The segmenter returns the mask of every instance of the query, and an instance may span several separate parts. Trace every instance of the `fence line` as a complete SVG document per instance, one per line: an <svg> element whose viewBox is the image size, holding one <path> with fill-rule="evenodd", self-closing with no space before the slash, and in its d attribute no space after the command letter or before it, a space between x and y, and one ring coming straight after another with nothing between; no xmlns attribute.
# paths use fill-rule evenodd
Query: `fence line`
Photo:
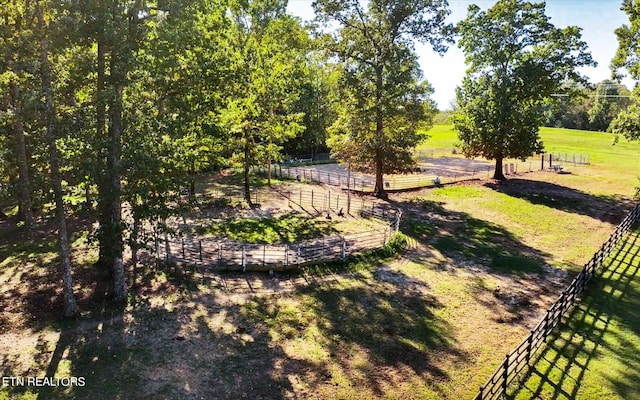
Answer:
<svg viewBox="0 0 640 400"><path fill-rule="evenodd" d="M579 294L585 289L586 285L620 241L625 234L640 217L640 202L634 208L618 226L609 238L594 255L590 261L586 263L582 270L548 310L545 315L523 342L512 351L506 355L504 360L475 396L473 400L496 399L505 394L509 386L521 372L528 368L533 355L539 350L553 330L560 322L564 314L575 302Z"/></svg>
<svg viewBox="0 0 640 400"><path fill-rule="evenodd" d="M153 238L152 250L158 260L178 261L193 265L224 270L281 270L295 268L306 265L330 261L342 260L348 256L385 246L398 230L403 212L385 204L361 202L362 206L357 208L358 215L382 220L388 223L383 227L364 232L342 235L335 235L289 244L263 244L247 243L211 238L195 238L173 237L165 231L161 236L156 233Z"/></svg>
<svg viewBox="0 0 640 400"><path fill-rule="evenodd" d="M464 169L449 168L445 166L435 169L433 173L427 174L428 170L406 175L384 175L384 186L387 191L401 191L452 183L479 178L491 178L495 165L480 166ZM324 171L310 167L295 167L280 164L272 167L271 174L276 177L301 181L313 181L347 190L366 193L373 192L375 185L375 177L366 175ZM520 173L544 170L545 166L556 165L566 159L571 160L571 156L578 160L588 160L588 156L565 154L563 158L558 155L549 154L529 158L525 161L506 161L503 165L503 172L506 176ZM253 170L259 174L267 175L267 169L263 167L257 167Z"/></svg>
<svg viewBox="0 0 640 400"><path fill-rule="evenodd" d="M561 162L569 164L578 165L578 164L582 165L586 165L590 164L589 155L572 153L557 153L551 152L553 153L546 153L547 158L550 157L553 162Z"/></svg>

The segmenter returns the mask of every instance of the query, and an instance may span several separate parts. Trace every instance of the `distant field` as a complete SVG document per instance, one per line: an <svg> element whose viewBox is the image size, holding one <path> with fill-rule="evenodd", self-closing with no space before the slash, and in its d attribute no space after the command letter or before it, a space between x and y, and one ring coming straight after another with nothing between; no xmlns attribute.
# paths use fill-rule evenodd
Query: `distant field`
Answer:
<svg viewBox="0 0 640 400"><path fill-rule="evenodd" d="M614 136L609 133L542 127L540 133L546 152L585 154L589 156L591 165L587 167L571 167L575 176L569 178L567 184L573 188L588 186L593 193L601 194L630 196L633 192L633 188L639 184L638 179L640 175L640 143L627 141L622 136L614 146ZM440 148L450 148L460 142L452 125L436 125L429 132L430 138L421 145L418 150L424 150Z"/></svg>

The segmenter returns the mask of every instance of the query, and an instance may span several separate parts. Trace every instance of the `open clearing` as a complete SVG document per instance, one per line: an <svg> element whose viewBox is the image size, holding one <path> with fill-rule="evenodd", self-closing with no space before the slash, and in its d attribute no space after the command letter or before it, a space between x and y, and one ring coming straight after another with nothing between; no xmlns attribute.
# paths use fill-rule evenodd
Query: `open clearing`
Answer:
<svg viewBox="0 0 640 400"><path fill-rule="evenodd" d="M243 399L382 399L470 399L510 349L522 340L567 283L612 231L632 205L628 198L635 173L630 166L617 169L603 162L575 169L571 175L538 172L521 175L504 183L482 180L391 196L390 203L405 212L401 229L410 239L410 250L393 259L371 254L346 263L308 268L297 274L227 274L222 276L183 267L157 269L151 260L137 271L137 286L126 309L115 308L103 299L108 278L91 266L96 250L87 245L81 218L73 223L77 289L83 314L79 320L63 321L56 318L60 307L55 245L44 225L37 239L24 237L5 222L0 223L0 352L3 376L73 376L86 378L84 387L0 387L0 398ZM631 147L623 157L633 157L639 149ZM624 307L639 307L633 296Z"/></svg>

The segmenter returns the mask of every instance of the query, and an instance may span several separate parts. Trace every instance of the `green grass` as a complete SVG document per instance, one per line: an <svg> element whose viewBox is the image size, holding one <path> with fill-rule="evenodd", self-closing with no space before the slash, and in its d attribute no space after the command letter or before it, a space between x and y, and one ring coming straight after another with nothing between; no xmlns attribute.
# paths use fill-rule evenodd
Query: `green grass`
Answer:
<svg viewBox="0 0 640 400"><path fill-rule="evenodd" d="M560 146L555 151L589 153L594 164L567 175L536 173L511 179L505 184L474 182L391 196L393 203L404 209L401 234L389 247L339 263L308 267L298 275L227 274L216 280L196 269L141 265L137 277L142 284L126 311L110 309L102 296L108 279L78 281L83 290L83 310L91 309L86 300L92 292L100 301L82 320L62 323L49 316L9 333L34 339L13 353L29 355L26 365L7 357L3 374L43 376L48 371L87 377L87 386L66 391L54 389L38 391L37 398L244 398L443 399L471 398L502 360L527 334L565 285L566 275L575 274L609 235L628 207L619 196L635 176L631 160L637 145L622 146L614 158L604 143L612 137L583 131L574 137L561 130L550 130L544 134ZM640 334L640 287L632 280L639 261L623 251L618 264L593 282L585 301L573 311L567 324L537 364L539 374L528 380L529 393L539 391L541 398L562 398L563 391L578 398L638 398ZM45 299L59 299L59 294L47 289L56 288L54 235L28 241L8 230L0 242L0 279L13 293L3 292L5 302L31 322ZM286 243L362 227L362 222L352 220L342 223L293 215L262 219L231 219L202 229L209 234L258 243ZM427 146L450 147L457 141L449 126L435 127ZM33 394L0 388L0 398L28 398ZM90 264L77 256L74 260L74 278ZM238 175L221 185L224 190L238 191ZM265 295L264 283L289 290ZM410 248L402 257L390 258L409 241ZM585 151L579 150L584 135L596 135L593 142L585 141ZM237 289L239 284L252 285L246 292ZM24 284L40 277L37 287ZM527 392L518 392L518 398L527 398Z"/></svg>
<svg viewBox="0 0 640 400"><path fill-rule="evenodd" d="M640 398L640 313L640 282L638 278L640 266L640 229L630 234L605 265L600 277L593 280L580 301L568 314L565 321L551 338L547 347L539 354L523 387L514 393L514 399L540 398L545 399L636 399Z"/></svg>
<svg viewBox="0 0 640 400"><path fill-rule="evenodd" d="M630 142L621 136L614 146L614 136L610 133L573 130L560 128L540 127L540 135L545 147L545 152L564 153L572 153L588 155L591 165L585 167L566 165L575 176L565 178L566 185L574 187L591 187L592 191L601 194L622 194L626 196L632 196L634 192L634 187L638 186L640 174L640 142ZM459 142L457 134L452 125L436 125L429 132L430 138L417 148L423 150L452 147Z"/></svg>
<svg viewBox="0 0 640 400"><path fill-rule="evenodd" d="M612 207L618 207L614 201L570 189L531 180L513 180L504 185L448 186L427 191L412 198L427 215L445 216L444 220L439 218L409 215L403 220L403 231L419 239L430 241L435 248L444 254L469 260L497 271L515 273L539 272L541 265L549 264L574 272L578 271L591 254L610 234L611 225L594 224L594 220L602 219Z"/></svg>
<svg viewBox="0 0 640 400"><path fill-rule="evenodd" d="M283 215L276 218L238 218L220 222L206 227L197 228L196 233L203 234L250 243L270 244L283 243L293 243L298 241L317 238L338 232L332 222L323 218L315 218L304 215L291 213Z"/></svg>

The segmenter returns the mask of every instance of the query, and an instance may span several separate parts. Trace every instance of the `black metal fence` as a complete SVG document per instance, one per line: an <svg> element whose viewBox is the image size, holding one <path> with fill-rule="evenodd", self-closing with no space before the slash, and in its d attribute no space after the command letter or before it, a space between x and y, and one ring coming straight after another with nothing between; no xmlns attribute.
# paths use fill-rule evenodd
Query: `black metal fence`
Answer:
<svg viewBox="0 0 640 400"><path fill-rule="evenodd" d="M506 355L504 360L475 396L473 400L496 399L505 394L509 385L513 383L520 373L529 368L531 359L535 354L545 343L547 338L555 327L559 324L563 316L575 302L579 294L585 289L586 285L634 223L640 218L640 204L638 204L617 227L613 233L581 271L550 308L542 319L530 333L528 337L510 353Z"/></svg>

